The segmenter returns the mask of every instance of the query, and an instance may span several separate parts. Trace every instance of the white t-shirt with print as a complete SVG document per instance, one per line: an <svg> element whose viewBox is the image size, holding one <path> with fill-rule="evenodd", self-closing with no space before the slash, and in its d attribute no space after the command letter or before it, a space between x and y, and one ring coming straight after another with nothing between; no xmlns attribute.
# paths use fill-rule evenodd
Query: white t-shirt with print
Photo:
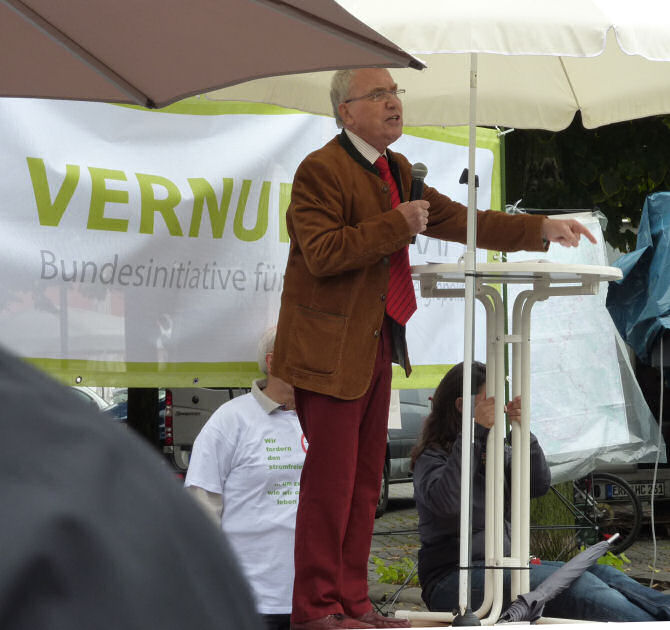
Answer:
<svg viewBox="0 0 670 630"><path fill-rule="evenodd" d="M307 447L296 413L277 409L268 415L250 392L225 403L210 417L195 441L185 482L186 486L196 486L223 496L222 528L251 585L259 612L263 614L285 614L291 612L294 565L293 555L295 523L300 484L300 476Z"/></svg>

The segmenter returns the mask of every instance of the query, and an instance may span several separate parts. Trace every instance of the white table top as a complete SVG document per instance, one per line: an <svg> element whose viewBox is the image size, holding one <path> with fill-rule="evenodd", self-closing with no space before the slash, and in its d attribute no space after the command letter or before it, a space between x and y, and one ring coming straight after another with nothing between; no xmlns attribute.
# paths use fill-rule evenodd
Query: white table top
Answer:
<svg viewBox="0 0 670 630"><path fill-rule="evenodd" d="M541 260L533 261L513 262L477 263L475 276L487 282L498 283L531 283L540 279L547 280L551 283L575 283L587 280L610 281L622 279L622 270L616 267L579 264L564 264ZM429 276L438 277L440 281L449 282L465 281L465 267L463 263L431 263L411 267L412 276L417 280Z"/></svg>

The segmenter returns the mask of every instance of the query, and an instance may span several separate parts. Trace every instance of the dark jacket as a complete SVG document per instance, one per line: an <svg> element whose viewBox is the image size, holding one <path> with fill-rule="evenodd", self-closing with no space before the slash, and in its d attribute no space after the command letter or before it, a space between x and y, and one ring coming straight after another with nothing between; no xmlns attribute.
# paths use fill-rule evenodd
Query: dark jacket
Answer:
<svg viewBox="0 0 670 630"><path fill-rule="evenodd" d="M345 399L356 399L364 394L370 384L384 312L389 278L389 255L410 243L411 236L408 224L400 212L392 211L389 188L375 168L364 159L344 133L307 157L298 168L293 182L291 202L287 212L287 226L291 241L285 276L272 369L274 375L297 387ZM541 232L542 216L512 215L486 210L478 215L478 247L508 251L545 249ZM466 239L467 209L428 186L424 186L423 198L431 203L427 236L464 243ZM398 182L401 199L408 199L411 183L411 164L400 154L387 151L391 171ZM398 359L408 375L411 371L403 337Z"/></svg>
<svg viewBox="0 0 670 630"><path fill-rule="evenodd" d="M0 464L0 501L4 509L0 521L0 627L4 630L140 630L193 628L199 630L264 630L249 588L223 532L216 528L184 491L154 448L82 402L61 384L0 348L0 394L3 400L2 429L4 451Z"/></svg>
<svg viewBox="0 0 670 630"><path fill-rule="evenodd" d="M417 459L414 470L414 492L419 518L419 530L421 542L418 571L424 601L428 602L434 585L445 575L459 566L460 546L459 534L460 522L461 435L459 434L449 454L442 449L426 449ZM472 513L472 534L471 557L473 561L485 559L484 529L485 525L485 453L488 430L476 424L473 460ZM541 496L547 492L551 483L551 474L542 450L535 436L531 433L530 447L531 463L531 497ZM505 445L505 528L504 543L505 553L509 555L510 539L510 524L509 485L511 461L511 448Z"/></svg>

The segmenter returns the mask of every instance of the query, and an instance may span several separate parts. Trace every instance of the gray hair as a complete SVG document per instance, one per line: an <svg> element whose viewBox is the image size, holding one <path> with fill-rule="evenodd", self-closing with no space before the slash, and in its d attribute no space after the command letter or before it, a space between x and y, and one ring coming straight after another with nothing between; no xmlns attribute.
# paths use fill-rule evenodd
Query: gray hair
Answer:
<svg viewBox="0 0 670 630"><path fill-rule="evenodd" d="M276 325L267 329L260 338L257 349L257 358L259 369L265 374L267 374L266 355L273 352L276 335Z"/></svg>
<svg viewBox="0 0 670 630"><path fill-rule="evenodd" d="M343 122L339 115L338 108L339 104L343 103L349 96L350 84L355 70L351 69L339 70L335 72L332 78L331 83L330 95L333 111L338 128L343 128Z"/></svg>

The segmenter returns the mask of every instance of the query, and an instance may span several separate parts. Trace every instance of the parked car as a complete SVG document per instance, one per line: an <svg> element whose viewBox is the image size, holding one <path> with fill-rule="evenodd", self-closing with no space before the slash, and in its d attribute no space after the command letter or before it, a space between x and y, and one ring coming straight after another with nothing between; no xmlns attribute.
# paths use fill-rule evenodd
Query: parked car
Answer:
<svg viewBox="0 0 670 630"><path fill-rule="evenodd" d="M165 456L178 476L183 477L188 469L193 443L203 426L215 410L230 399L249 392L249 388L170 388L159 390L159 416L156 420L158 440ZM430 397L434 389L399 390L401 427L388 429L386 456L379 501L376 513L380 517L388 506L389 485L394 483L411 482L410 454L421 430L422 423L430 408ZM112 397L115 402L104 409L103 413L118 422L127 423L127 389L116 389Z"/></svg>
<svg viewBox="0 0 670 630"><path fill-rule="evenodd" d="M73 386L69 389L77 398L92 407L104 412L110 405L107 401L91 388L84 386Z"/></svg>
<svg viewBox="0 0 670 630"><path fill-rule="evenodd" d="M177 472L185 475L189 464L193 443L202 428L213 412L224 403L235 397L249 392L250 388L174 388L165 390L164 431L163 452Z"/></svg>
<svg viewBox="0 0 670 630"><path fill-rule="evenodd" d="M128 417L128 388L116 388L112 394L112 401L114 402L103 410L103 414L115 421L121 423L127 423ZM156 433L157 439L161 444L165 437L165 426L164 421L166 398L166 390L162 388L158 390L158 397L159 413L156 419Z"/></svg>
<svg viewBox="0 0 670 630"><path fill-rule="evenodd" d="M617 464L598 467L594 474L605 472L616 475L624 479L630 486L641 502L643 522L651 520L651 499L653 493L654 501L654 523L662 523L670 531L670 518L670 464L660 464L655 474L654 465L649 463L632 463L630 464ZM606 488L607 493L613 493L613 488Z"/></svg>
<svg viewBox="0 0 670 630"><path fill-rule="evenodd" d="M377 506L376 517L382 516L388 507L389 485L394 483L411 482L413 476L410 467L411 460L410 455L421 431L423 421L430 411L430 399L435 389L416 389L414 390L399 390L401 422L401 428L389 428L388 433L386 459L384 467L379 501Z"/></svg>
<svg viewBox="0 0 670 630"><path fill-rule="evenodd" d="M230 399L248 392L249 388L176 388L165 390L164 405L164 431L163 452L178 474L185 474L188 468L193 442L209 417L217 408ZM434 389L421 389L419 390L400 390L401 427L389 429L388 434L386 456L379 502L377 508L376 516L381 516L387 508L389 489L389 485L394 483L411 482L412 476L410 469L410 453L421 430L422 423L430 408L430 398Z"/></svg>

